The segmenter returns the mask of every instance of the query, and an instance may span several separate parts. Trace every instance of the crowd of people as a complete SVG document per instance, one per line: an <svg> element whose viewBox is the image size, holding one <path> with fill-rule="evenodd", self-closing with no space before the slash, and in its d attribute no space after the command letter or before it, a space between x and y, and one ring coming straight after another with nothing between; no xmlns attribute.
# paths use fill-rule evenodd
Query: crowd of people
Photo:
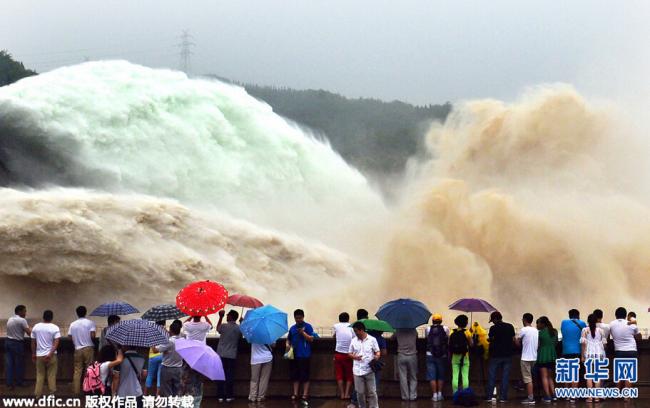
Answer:
<svg viewBox="0 0 650 408"><path fill-rule="evenodd" d="M512 324L504 322L500 311L491 312L489 321L492 325L487 331L463 314L455 316L452 329L445 325L441 314L433 314L425 333L426 380L430 383L432 401L443 401L448 369L451 368L451 387L454 394L469 388L470 361L486 362L485 400L489 402L508 400L512 362L519 349L521 375L527 396L522 403L536 404L533 376L538 376L543 403L555 400L555 378L553 372L558 358L575 359L602 359L612 354L617 358L637 357L637 341L640 337L635 314L620 306L615 312L615 320L605 324L603 310L594 310L584 322L573 308L557 330L545 315L535 319L531 313L524 313L518 333ZM171 396L191 395L197 408L202 400L204 377L192 369L175 350L175 340L186 338L205 343L207 335L215 328L208 317L192 316L185 321L175 320L166 329L169 334L168 342L153 347L146 353L131 347L114 345L106 339L106 330L120 321L119 316L108 316L108 327L101 332L96 353L96 324L86 317L86 307L80 306L75 309L78 319L71 323L67 334L74 346L72 391L78 395L85 391L87 378L96 369L102 395L143 397L148 395ZM339 397L361 408L377 408L381 374L387 354L387 340L383 332L366 329L363 320L370 318L367 310L359 309L353 323L348 313L341 313L333 329L335 340L333 362ZM46 380L49 393L56 393L57 353L61 336L60 328L53 323L53 312L46 309L40 322L30 327L26 319L27 307L19 305L7 323L7 338L5 342L6 379L9 390L24 386L25 337L31 338L31 351L36 370L35 397L43 395ZM313 341L319 338L311 324L306 323L304 311L294 310L295 323L290 327L286 339L284 358L289 361L292 388L291 399L308 405ZM220 402L234 401L234 374L242 334L238 323L239 313L233 309L226 314L222 309L216 327L219 337L216 351L222 362L226 380L218 381L217 397ZM416 329L397 329L392 336L397 342L396 368L402 401L418 399L418 333ZM265 400L272 368L275 344L251 344L249 402L260 402ZM598 382L586 381L587 387L599 387ZM155 322L165 328L166 321ZM619 387L629 387L630 383L621 383ZM498 377L501 383L497 393L496 388ZM557 346L561 334L561 350ZM578 387L577 382L568 386Z"/></svg>

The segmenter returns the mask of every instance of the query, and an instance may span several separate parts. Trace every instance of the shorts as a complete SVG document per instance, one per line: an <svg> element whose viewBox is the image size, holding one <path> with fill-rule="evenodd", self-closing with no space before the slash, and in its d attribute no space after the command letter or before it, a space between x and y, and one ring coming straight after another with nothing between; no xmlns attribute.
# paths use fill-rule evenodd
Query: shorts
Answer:
<svg viewBox="0 0 650 408"><path fill-rule="evenodd" d="M554 369L555 367L555 362L547 362L545 363L536 363L535 366L539 368Z"/></svg>
<svg viewBox="0 0 650 408"><path fill-rule="evenodd" d="M522 380L524 384L528 384L533 382L533 377L532 372L535 365L535 361L523 361L523 359L520 363L522 376Z"/></svg>
<svg viewBox="0 0 650 408"><path fill-rule="evenodd" d="M426 375L427 381L436 381L445 379L446 367L448 363L448 359L444 357L435 357L428 355L426 357Z"/></svg>
<svg viewBox="0 0 650 408"><path fill-rule="evenodd" d="M570 354L563 354L562 358L567 359L580 359L581 355L579 353L575 354L576 353L572 353Z"/></svg>
<svg viewBox="0 0 650 408"><path fill-rule="evenodd" d="M354 380L352 370L353 365L353 361L351 357L347 354L336 352L334 358L335 376L337 381L342 381L351 382Z"/></svg>
<svg viewBox="0 0 650 408"><path fill-rule="evenodd" d="M637 358L638 356L638 352L636 351L615 351L615 358Z"/></svg>
<svg viewBox="0 0 650 408"><path fill-rule="evenodd" d="M290 361L290 377L291 381L298 382L308 382L310 378L310 358L296 358Z"/></svg>

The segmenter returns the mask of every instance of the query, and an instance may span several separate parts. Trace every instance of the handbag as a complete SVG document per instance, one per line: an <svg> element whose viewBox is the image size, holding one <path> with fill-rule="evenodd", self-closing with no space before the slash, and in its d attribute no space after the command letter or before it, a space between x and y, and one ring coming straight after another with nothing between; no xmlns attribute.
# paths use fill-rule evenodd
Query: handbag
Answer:
<svg viewBox="0 0 650 408"><path fill-rule="evenodd" d="M284 354L283 358L287 360L294 360L294 352L293 347L290 347L288 351Z"/></svg>
<svg viewBox="0 0 650 408"><path fill-rule="evenodd" d="M381 361L376 359L374 359L368 363L373 372L377 372L382 370L384 366L384 362Z"/></svg>

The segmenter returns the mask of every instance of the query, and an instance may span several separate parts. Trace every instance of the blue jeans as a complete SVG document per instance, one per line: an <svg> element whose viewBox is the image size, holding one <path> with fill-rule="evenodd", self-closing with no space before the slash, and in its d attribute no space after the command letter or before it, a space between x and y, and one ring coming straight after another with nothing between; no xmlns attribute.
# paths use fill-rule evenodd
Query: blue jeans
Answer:
<svg viewBox="0 0 650 408"><path fill-rule="evenodd" d="M147 388L152 387L155 379L157 388L160 389L160 375L161 371L162 355L158 355L149 359L147 376L145 384Z"/></svg>
<svg viewBox="0 0 650 408"><path fill-rule="evenodd" d="M508 397L509 377L512 362L510 357L492 357L489 362L488 375L488 380L486 390L486 398L492 398L494 389L496 382L497 370L501 367L503 371L502 374L502 380L499 394L499 398L506 401Z"/></svg>
<svg viewBox="0 0 650 408"><path fill-rule="evenodd" d="M24 372L25 362L24 364L25 348L24 341L9 339L5 339L5 356L6 378L7 387L16 385L21 386L23 385Z"/></svg>

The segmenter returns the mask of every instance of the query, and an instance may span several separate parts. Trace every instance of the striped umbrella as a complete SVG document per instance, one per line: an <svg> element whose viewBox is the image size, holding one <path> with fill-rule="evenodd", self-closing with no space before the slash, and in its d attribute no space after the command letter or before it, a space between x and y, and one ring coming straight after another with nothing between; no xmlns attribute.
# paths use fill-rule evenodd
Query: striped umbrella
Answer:
<svg viewBox="0 0 650 408"><path fill-rule="evenodd" d="M162 304L153 307L148 310L143 314L141 318L145 320L151 321L155 321L172 320L178 319L188 316L178 309L175 305L171 304Z"/></svg>
<svg viewBox="0 0 650 408"><path fill-rule="evenodd" d="M138 319L122 321L108 328L106 335L106 339L113 343L126 346L141 347L151 347L168 343L168 334L161 326L157 325L154 322Z"/></svg>
<svg viewBox="0 0 650 408"><path fill-rule="evenodd" d="M115 301L113 302L105 303L97 307L89 316L95 316L126 315L136 313L140 313L138 309L128 303L121 301Z"/></svg>

